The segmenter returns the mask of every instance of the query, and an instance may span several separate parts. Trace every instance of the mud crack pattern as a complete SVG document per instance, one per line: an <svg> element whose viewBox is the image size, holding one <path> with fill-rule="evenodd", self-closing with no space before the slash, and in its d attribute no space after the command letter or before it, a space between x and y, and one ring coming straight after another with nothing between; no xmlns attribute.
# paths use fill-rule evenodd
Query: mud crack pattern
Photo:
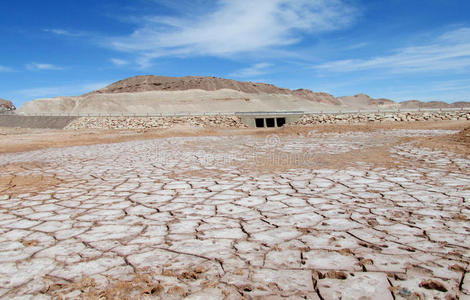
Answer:
<svg viewBox="0 0 470 300"><path fill-rule="evenodd" d="M254 154L269 155L273 145L266 146L265 137L250 136L173 138L103 145L83 146L0 155L3 177L42 176L55 179L55 184L20 193L12 186L8 186L0 193L0 296L7 298L20 296L46 299L50 297L78 298L83 295L83 289L70 287L85 279L93 280L94 285L104 288L118 281L132 282L138 276L146 276L145 282L154 284L142 295L152 299L208 298L219 299L261 298L272 299L451 299L470 297L469 261L470 251L470 159L453 154L414 147L412 141L389 149L392 156L403 163L391 169L358 162L356 166L337 169L297 165L291 168L259 168ZM447 134L440 131L402 131L397 132L353 133L330 135L312 133L307 136L281 137L276 150L286 153L339 154L389 142L400 137ZM24 164L23 168L5 168L10 163ZM25 164L38 160L42 164Z"/></svg>

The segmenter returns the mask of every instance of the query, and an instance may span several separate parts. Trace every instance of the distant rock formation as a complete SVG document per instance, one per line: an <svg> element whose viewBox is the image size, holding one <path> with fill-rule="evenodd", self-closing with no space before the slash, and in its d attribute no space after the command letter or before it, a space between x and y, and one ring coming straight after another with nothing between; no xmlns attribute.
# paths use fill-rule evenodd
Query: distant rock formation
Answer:
<svg viewBox="0 0 470 300"><path fill-rule="evenodd" d="M363 93L352 96L346 96L338 97L337 100L343 105L348 106L352 106L362 108L374 108L378 106L381 107L389 107L387 108L399 107L398 103L392 100L383 98L375 99Z"/></svg>
<svg viewBox="0 0 470 300"><path fill-rule="evenodd" d="M10 111L16 110L16 108L11 101L6 100L2 99L0 99L0 113Z"/></svg>
<svg viewBox="0 0 470 300"><path fill-rule="evenodd" d="M442 108L455 108L470 107L470 103L468 102L459 102L449 103L441 101L434 101L424 102L417 100L407 100L409 101L404 101L400 103L400 107L404 109L431 108L437 109Z"/></svg>
<svg viewBox="0 0 470 300"><path fill-rule="evenodd" d="M336 98L340 101L341 106L342 105L361 107L368 108L366 107L372 108L376 107L381 108L390 108L411 109L430 108L434 109L445 108L455 108L470 107L470 102L459 102L449 103L441 101L433 101L425 102L417 100L409 100L401 102L396 102L392 100L384 98L375 99L365 94L358 94L353 96L345 96Z"/></svg>

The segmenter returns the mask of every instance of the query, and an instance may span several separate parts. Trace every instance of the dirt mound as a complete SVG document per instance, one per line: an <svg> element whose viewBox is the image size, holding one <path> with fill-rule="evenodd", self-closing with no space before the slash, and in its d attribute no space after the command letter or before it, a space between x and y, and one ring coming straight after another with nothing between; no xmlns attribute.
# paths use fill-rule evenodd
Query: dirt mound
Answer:
<svg viewBox="0 0 470 300"><path fill-rule="evenodd" d="M2 112L15 110L16 108L11 101L5 100L0 98L0 113Z"/></svg>
<svg viewBox="0 0 470 300"><path fill-rule="evenodd" d="M465 127L457 133L444 136L438 136L422 138L421 140L416 143L417 146L435 151L453 152L464 156L465 157L470 157L470 127ZM458 128L451 128L454 129L461 129L462 127Z"/></svg>
<svg viewBox="0 0 470 300"><path fill-rule="evenodd" d="M339 104L335 97L326 93L315 93L310 90L305 89L301 89L293 91L285 88L281 88L271 84L248 82L242 82L234 80L221 78L197 76L173 77L145 75L143 76L136 76L119 81L105 87L105 88L91 92L85 95L124 93L130 93L156 91L173 91L196 90L215 91L224 89L228 89L250 94L276 94L291 95L317 102L337 105Z"/></svg>
<svg viewBox="0 0 470 300"><path fill-rule="evenodd" d="M468 127L460 131L456 136L456 140L460 142L465 143L470 145L470 127Z"/></svg>

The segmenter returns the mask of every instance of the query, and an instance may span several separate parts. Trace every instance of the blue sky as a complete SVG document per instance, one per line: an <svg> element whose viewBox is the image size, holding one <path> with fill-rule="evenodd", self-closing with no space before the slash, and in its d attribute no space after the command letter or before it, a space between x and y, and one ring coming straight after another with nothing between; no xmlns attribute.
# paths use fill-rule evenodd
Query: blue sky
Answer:
<svg viewBox="0 0 470 300"><path fill-rule="evenodd" d="M466 0L267 0L132 0L42 0L20 1L0 1L0 98L11 99L18 107L25 101L41 97L82 94L130 76L147 74L173 76L198 75L222 77L245 81L261 81L292 89L306 88L339 96L366 93L374 97L384 97L400 101L409 99L455 101L470 101L470 1Z"/></svg>

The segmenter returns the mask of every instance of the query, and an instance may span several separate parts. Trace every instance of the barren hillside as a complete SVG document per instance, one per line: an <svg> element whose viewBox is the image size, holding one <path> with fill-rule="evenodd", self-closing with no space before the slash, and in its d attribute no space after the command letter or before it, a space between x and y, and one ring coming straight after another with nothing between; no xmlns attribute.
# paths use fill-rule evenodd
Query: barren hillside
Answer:
<svg viewBox="0 0 470 300"><path fill-rule="evenodd" d="M399 106L399 104L392 100L382 98L378 99L371 98L371 97L365 94L358 94L353 96L348 96L338 97L337 99L341 105L354 107L361 108L374 108L378 106L386 108L394 108Z"/></svg>
<svg viewBox="0 0 470 300"><path fill-rule="evenodd" d="M138 76L125 79L114 83L102 89L86 94L87 95L118 93L130 93L156 91L173 91L196 90L215 91L225 89L233 90L249 94L272 94L289 95L327 104L340 105L335 97L327 93L315 93L310 90L304 89L292 90L278 87L272 84L248 82L244 82L221 78L196 76L174 77L156 76L148 75Z"/></svg>
<svg viewBox="0 0 470 300"><path fill-rule="evenodd" d="M376 99L364 94L334 98L331 94L303 89L292 90L265 83L243 82L222 78L194 76L172 77L145 75L132 77L116 82L101 89L77 97L59 97L33 100L24 104L17 112L22 113L85 114L121 114L197 113L212 112L244 112L267 111L305 111L310 112L350 110L413 108L440 108L470 106L470 103L463 102L452 104L441 102L422 102L415 100L398 103L392 100L382 98Z"/></svg>
<svg viewBox="0 0 470 300"><path fill-rule="evenodd" d="M214 77L196 76L174 77L144 75L127 78L111 84L106 87L88 94L89 95L98 94L121 93L129 93L159 91L177 91L194 90L215 91L225 89L233 90L251 94L273 94L296 95L307 99L324 101L321 97L331 100L334 104L335 99L332 95L325 93L315 93L310 90L302 89L293 91L288 89L278 87L274 85L265 83L246 82Z"/></svg>
<svg viewBox="0 0 470 300"><path fill-rule="evenodd" d="M327 93L316 93L306 89L291 90L264 83L242 82L226 79L211 77L175 77L153 76L148 75L133 77L119 81L99 90L75 97L59 97L34 100L26 103L19 109L19 113L70 113L91 114L124 113L147 114L190 112L227 112L280 111L296 111L335 110L341 103L333 96Z"/></svg>
<svg viewBox="0 0 470 300"><path fill-rule="evenodd" d="M197 89L178 91L158 91L123 93L101 93L91 94L75 97L62 97L39 99L23 104L19 110L20 113L41 113L78 114L117 114L121 113L134 114L185 113L224 112L286 111L338 110L336 105L323 101L312 100L287 94L268 94L262 93L258 94L246 93L229 89L225 89L213 91L208 91Z"/></svg>
<svg viewBox="0 0 470 300"><path fill-rule="evenodd" d="M408 108L416 109L417 108L432 108L436 109L441 108L453 108L470 107L470 103L468 102L459 102L449 103L441 101L434 101L424 102L417 100L409 100L400 103L400 107L405 109Z"/></svg>
<svg viewBox="0 0 470 300"><path fill-rule="evenodd" d="M191 76L179 77L173 77L146 75L141 76L137 76L118 81L102 89L90 93L88 94L107 93L126 93L137 92L160 91L175 91L197 89L212 91L223 89L231 89L249 93L266 93L287 94L290 90L279 88L273 85L261 83L243 82L227 79L212 77Z"/></svg>

